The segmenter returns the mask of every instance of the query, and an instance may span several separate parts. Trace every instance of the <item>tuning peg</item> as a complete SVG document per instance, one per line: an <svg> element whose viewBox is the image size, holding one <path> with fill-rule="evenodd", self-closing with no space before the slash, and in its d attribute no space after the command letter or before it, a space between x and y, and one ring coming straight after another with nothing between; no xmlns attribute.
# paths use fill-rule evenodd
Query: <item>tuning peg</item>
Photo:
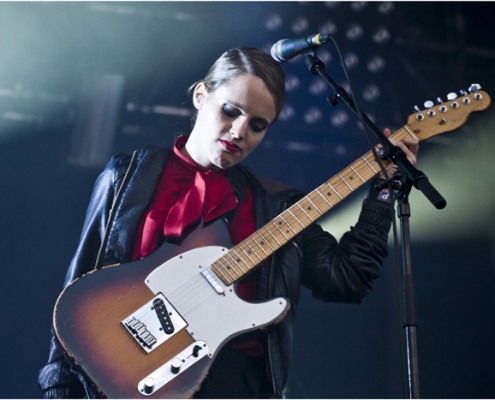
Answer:
<svg viewBox="0 0 495 400"><path fill-rule="evenodd" d="M438 104L442 104L443 102L443 101L440 97L436 97L438 98L436 99L438 103Z"/></svg>
<svg viewBox="0 0 495 400"><path fill-rule="evenodd" d="M481 90L481 85L476 83L472 83L468 89L469 92L471 93Z"/></svg>
<svg viewBox="0 0 495 400"><path fill-rule="evenodd" d="M447 98L449 101L454 100L457 98L457 94L455 92L451 92L447 94Z"/></svg>
<svg viewBox="0 0 495 400"><path fill-rule="evenodd" d="M414 109L416 112L416 118L419 122L420 121L424 119L424 115L421 112L420 108L416 105L415 104Z"/></svg>
<svg viewBox="0 0 495 400"><path fill-rule="evenodd" d="M424 107L426 108L430 108L434 106L434 102L430 100L428 100L424 103Z"/></svg>
<svg viewBox="0 0 495 400"><path fill-rule="evenodd" d="M467 94L467 92L466 91L461 89L459 92L462 96L468 95Z"/></svg>

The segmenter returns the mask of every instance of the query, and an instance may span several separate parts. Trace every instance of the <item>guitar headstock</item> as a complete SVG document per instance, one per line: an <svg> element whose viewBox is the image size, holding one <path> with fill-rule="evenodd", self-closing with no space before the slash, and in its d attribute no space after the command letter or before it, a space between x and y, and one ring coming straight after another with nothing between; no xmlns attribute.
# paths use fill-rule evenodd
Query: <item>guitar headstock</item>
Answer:
<svg viewBox="0 0 495 400"><path fill-rule="evenodd" d="M463 92L458 96L452 93L448 95L448 101L435 104L431 101L425 103L425 109L421 110L417 109L417 113L411 114L408 118L408 129L416 135L419 140L424 140L442 133L452 131L463 125L471 112L481 111L486 109L490 104L491 100L487 92L480 90L480 85L474 84L470 88L469 93Z"/></svg>

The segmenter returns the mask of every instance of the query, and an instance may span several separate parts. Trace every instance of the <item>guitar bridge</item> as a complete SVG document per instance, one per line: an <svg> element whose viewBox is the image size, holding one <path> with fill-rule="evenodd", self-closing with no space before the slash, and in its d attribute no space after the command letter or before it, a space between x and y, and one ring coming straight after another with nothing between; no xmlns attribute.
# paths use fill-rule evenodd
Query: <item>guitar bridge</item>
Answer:
<svg viewBox="0 0 495 400"><path fill-rule="evenodd" d="M129 316L120 322L136 341L143 350L149 353L166 341L182 329L188 325L185 321L166 298L160 293Z"/></svg>

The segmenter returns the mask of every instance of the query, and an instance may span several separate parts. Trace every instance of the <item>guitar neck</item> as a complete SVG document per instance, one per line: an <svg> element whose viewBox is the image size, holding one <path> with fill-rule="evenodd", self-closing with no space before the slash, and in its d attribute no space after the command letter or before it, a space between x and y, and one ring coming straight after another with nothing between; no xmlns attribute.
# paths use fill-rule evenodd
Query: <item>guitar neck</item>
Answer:
<svg viewBox="0 0 495 400"><path fill-rule="evenodd" d="M211 265L212 271L227 285L233 284L249 273L281 247L347 197L376 175L381 169L380 164L384 167L390 162L376 159L374 153L370 150L336 175L331 178L240 243L235 246ZM433 105L426 109L410 115L407 123L390 137L396 140L401 140L408 136L420 141L456 129L466 122L468 115L472 112L485 110L491 103L490 95L476 87L469 94L464 93L462 97L441 104Z"/></svg>
<svg viewBox="0 0 495 400"><path fill-rule="evenodd" d="M314 222L323 216L330 210L372 178L381 170L379 162L385 167L389 162L377 160L371 150L315 189L303 198L244 240L231 249L227 253L212 264L212 269L218 277L227 285L235 283L258 266L262 262ZM399 140L408 135L417 137L404 126L390 137Z"/></svg>

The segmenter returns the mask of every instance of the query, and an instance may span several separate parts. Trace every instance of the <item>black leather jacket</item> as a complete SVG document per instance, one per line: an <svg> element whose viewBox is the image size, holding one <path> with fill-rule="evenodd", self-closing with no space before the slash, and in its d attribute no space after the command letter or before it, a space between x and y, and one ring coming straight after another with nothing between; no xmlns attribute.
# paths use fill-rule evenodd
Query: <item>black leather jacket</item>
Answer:
<svg viewBox="0 0 495 400"><path fill-rule="evenodd" d="M268 361L275 394L281 396L287 381L292 342L294 311L298 302L301 284L310 289L314 297L326 301L359 303L371 289L372 283L379 275L382 263L387 254L387 240L393 214L393 204L378 199L372 185L369 197L365 199L357 224L338 241L314 223L282 248L261 267L258 295L261 300L282 295L290 300L291 308L284 320L271 328L268 334ZM143 214L151 199L170 150L149 147L137 151L131 155L115 155L97 179L87 211L80 242L65 279L64 286L96 266L125 262L130 260L134 242L134 236ZM243 166L237 166L227 171L227 177L237 192L239 181L250 182L253 192L256 225L258 229L304 195L300 191L255 176ZM39 384L46 397L94 397L81 375L70 367L56 338L52 336L48 363L40 371Z"/></svg>

